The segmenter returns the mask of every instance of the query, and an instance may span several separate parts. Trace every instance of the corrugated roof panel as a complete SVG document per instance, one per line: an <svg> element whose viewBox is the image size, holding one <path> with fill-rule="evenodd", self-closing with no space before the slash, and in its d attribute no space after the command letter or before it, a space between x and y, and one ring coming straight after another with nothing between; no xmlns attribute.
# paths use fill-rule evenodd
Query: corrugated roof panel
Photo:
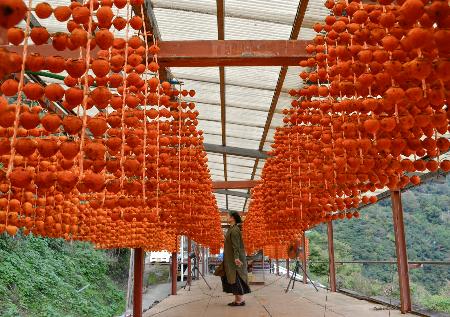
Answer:
<svg viewBox="0 0 450 317"><path fill-rule="evenodd" d="M225 67L225 80L227 85L234 85L247 87L252 88L259 88L267 90L274 90L278 76L281 67L248 67Z"/></svg>
<svg viewBox="0 0 450 317"><path fill-rule="evenodd" d="M217 18L213 15L178 10L174 10L159 8L155 8L154 11L158 26L161 33L162 40L168 41L175 40L217 40Z"/></svg>
<svg viewBox="0 0 450 317"><path fill-rule="evenodd" d="M229 171L237 173L247 173L245 174L251 173L252 169L252 167L245 167L237 165L227 164L227 171ZM228 164L228 159L227 162Z"/></svg>
<svg viewBox="0 0 450 317"><path fill-rule="evenodd" d="M244 125L259 127L263 128L267 117L267 114L264 112L255 111L237 108L227 108L226 115L227 121Z"/></svg>
<svg viewBox="0 0 450 317"><path fill-rule="evenodd" d="M228 134L227 136L227 145L229 146L245 148L252 149L258 149L260 141L258 140L253 140L243 139L231 137Z"/></svg>
<svg viewBox="0 0 450 317"><path fill-rule="evenodd" d="M196 108L199 112L198 120L200 121L204 119L207 120L219 120L220 122L221 116L221 111L220 107L212 106L210 105L200 104L196 103Z"/></svg>
<svg viewBox="0 0 450 317"><path fill-rule="evenodd" d="M216 67L170 67L170 73L176 78L182 81L189 79L204 82L212 82L219 83L219 69ZM193 99L193 100L198 99L196 95Z"/></svg>
<svg viewBox="0 0 450 317"><path fill-rule="evenodd" d="M229 17L225 17L225 40L257 40L262 39L266 40L275 39L288 39L292 28L290 25L276 24L278 23L259 21L261 20L251 20L239 18Z"/></svg>

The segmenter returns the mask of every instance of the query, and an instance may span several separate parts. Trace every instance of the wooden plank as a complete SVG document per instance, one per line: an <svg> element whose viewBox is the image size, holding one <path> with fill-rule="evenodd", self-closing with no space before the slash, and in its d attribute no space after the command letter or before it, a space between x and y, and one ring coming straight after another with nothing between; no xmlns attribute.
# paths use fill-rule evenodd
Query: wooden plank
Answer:
<svg viewBox="0 0 450 317"><path fill-rule="evenodd" d="M213 189L246 189L251 188L256 186L260 182L253 180L248 180L244 181L213 181Z"/></svg>
<svg viewBox="0 0 450 317"><path fill-rule="evenodd" d="M283 40L206 40L204 41L163 41L159 42L160 52L158 56L158 62L165 67L200 67L223 66L289 66L298 65L300 61L311 57L306 52L306 47L311 41ZM53 48L51 44L38 45L28 45L29 53L39 53L42 55L58 55L67 58L79 58L79 51L58 51ZM15 46L10 46L2 45L1 47L21 54L23 49L23 45ZM95 48L91 53L94 57L99 48ZM277 85L277 91L282 89Z"/></svg>
<svg viewBox="0 0 450 317"><path fill-rule="evenodd" d="M244 148L228 146L225 146L217 144L205 143L204 146L206 152L222 154L227 154L235 156L239 156L244 157L262 159L266 159L268 158L268 154L266 152Z"/></svg>
<svg viewBox="0 0 450 317"><path fill-rule="evenodd" d="M193 41L174 41L160 42L161 53L158 57L160 62L166 66L187 67L237 66L289 66L298 65L300 61L312 57L306 51L306 47L311 41L285 40L220 40L216 41L206 40L197 40Z"/></svg>

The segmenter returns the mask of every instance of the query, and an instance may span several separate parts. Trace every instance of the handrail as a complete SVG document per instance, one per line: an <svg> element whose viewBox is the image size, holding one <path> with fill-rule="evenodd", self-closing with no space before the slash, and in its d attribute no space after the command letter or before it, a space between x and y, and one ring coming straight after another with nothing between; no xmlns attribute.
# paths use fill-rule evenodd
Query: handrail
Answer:
<svg viewBox="0 0 450 317"><path fill-rule="evenodd" d="M335 263L340 264L396 264L397 262L398 261L372 260L356 260L352 261L335 261ZM450 261L408 261L408 264L417 264L436 265L450 265ZM327 263L330 261L308 261L308 263Z"/></svg>

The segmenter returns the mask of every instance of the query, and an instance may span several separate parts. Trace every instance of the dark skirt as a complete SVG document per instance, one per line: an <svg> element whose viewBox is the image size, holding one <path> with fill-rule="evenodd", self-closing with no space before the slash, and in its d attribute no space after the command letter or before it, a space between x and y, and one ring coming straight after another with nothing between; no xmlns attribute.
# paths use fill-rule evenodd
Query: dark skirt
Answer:
<svg viewBox="0 0 450 317"><path fill-rule="evenodd" d="M249 287L247 283L236 273L236 281L234 284L230 284L227 279L226 274L225 275L221 277L222 281L223 291L227 293L231 293L234 295L242 295L247 294L251 292Z"/></svg>

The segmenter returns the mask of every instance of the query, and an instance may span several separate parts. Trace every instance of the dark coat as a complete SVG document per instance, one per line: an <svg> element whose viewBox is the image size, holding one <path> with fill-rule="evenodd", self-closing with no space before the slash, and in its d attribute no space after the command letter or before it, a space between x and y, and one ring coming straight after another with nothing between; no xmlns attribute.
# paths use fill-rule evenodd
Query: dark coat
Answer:
<svg viewBox="0 0 450 317"><path fill-rule="evenodd" d="M241 231L238 225L232 225L228 230L225 236L224 251L224 261L223 259L224 268L228 283L232 284L236 283L236 273L238 273L241 278L244 282L248 284L247 265L245 250ZM235 263L235 259L239 259L243 264L239 268Z"/></svg>

